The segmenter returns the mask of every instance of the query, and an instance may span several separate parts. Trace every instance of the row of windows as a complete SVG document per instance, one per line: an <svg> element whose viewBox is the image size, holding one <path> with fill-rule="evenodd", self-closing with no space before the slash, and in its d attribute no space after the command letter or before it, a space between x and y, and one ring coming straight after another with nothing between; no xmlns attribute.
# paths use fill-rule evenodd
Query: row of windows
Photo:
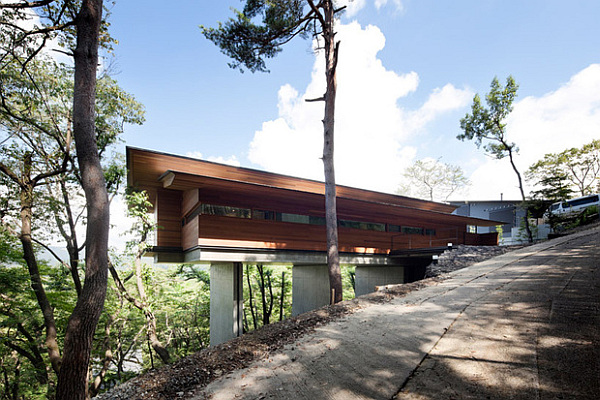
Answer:
<svg viewBox="0 0 600 400"><path fill-rule="evenodd" d="M310 216L299 214L287 213L264 210L254 210L236 207L205 204L200 204L186 217L182 221L182 225L186 224L198 215L206 215L223 216L239 218L277 221L315 225L326 225L325 217ZM354 221L348 220L338 220L339 227L386 232L386 224L382 223ZM428 229L420 227L415 227L403 226L392 224L387 224L387 231L408 234L435 236L436 232L435 229Z"/></svg>

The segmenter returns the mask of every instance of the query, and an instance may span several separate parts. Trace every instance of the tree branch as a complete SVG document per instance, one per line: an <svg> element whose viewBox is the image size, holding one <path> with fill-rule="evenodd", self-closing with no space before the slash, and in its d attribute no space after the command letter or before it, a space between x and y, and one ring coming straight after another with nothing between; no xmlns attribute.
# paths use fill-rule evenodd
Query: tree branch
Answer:
<svg viewBox="0 0 600 400"><path fill-rule="evenodd" d="M305 102L314 102L325 101L325 95L322 96L318 98L310 99L305 99Z"/></svg>
<svg viewBox="0 0 600 400"><path fill-rule="evenodd" d="M20 9L35 8L42 7L48 5L52 3L57 0L40 0L38 1L23 1L20 3L18 3L0 4L0 9L4 8L11 9Z"/></svg>

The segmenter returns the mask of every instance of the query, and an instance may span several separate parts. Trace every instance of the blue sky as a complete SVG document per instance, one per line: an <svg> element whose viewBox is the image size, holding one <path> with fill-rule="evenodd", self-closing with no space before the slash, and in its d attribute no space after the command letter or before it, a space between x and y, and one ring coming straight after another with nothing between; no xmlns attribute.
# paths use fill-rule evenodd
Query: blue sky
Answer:
<svg viewBox="0 0 600 400"><path fill-rule="evenodd" d="M517 161L523 170L547 153L587 143L600 135L600 2L593 0L556 1L552 0L435 0L354 0L339 23L340 53L338 107L336 134L336 168L338 183L393 193L402 182L402 170L417 159L432 158L463 167L473 184L459 197L477 199L518 198L516 180L506 160L497 162L486 157L473 143L456 141L460 119L468 111L474 93L486 93L494 75L503 81L511 73L520 85L518 101L508 126L509 135L522 149ZM127 145L233 163L238 165L322 180L322 148L322 103L306 104L303 99L323 92L322 60L311 51L311 43L298 38L267 64L271 73L241 73L226 66L229 59L201 35L198 25L213 26L232 15L230 7L242 8L242 2L235 0L207 1L180 0L168 4L154 0L142 2L121 0L112 8L111 33L119 41L111 67L119 84L145 105L147 122L142 127L127 127L124 137Z"/></svg>

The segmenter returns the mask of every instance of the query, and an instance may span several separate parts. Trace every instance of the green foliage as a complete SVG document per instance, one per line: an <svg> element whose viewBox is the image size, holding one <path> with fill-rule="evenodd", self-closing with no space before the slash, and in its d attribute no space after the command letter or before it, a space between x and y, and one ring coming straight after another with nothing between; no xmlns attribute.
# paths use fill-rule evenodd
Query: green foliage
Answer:
<svg viewBox="0 0 600 400"><path fill-rule="evenodd" d="M580 226L584 226L599 220L600 218L599 211L597 206L591 206L579 212L560 215L550 214L548 219L550 224L555 232L561 232L575 228Z"/></svg>
<svg viewBox="0 0 600 400"><path fill-rule="evenodd" d="M600 192L600 140L594 140L590 143L584 145L580 148L570 148L558 153L545 154L544 158L531 165L527 174L527 179L536 183L541 189L534 193L534 196L558 201L570 198L576 191L582 196L596 192Z"/></svg>
<svg viewBox="0 0 600 400"><path fill-rule="evenodd" d="M355 266L346 266L342 268L342 273L343 295L343 300L350 300L355 298Z"/></svg>
<svg viewBox="0 0 600 400"><path fill-rule="evenodd" d="M247 0L243 11L234 10L235 18L230 18L227 22L218 24L218 28L209 28L201 26L202 34L218 46L222 52L233 60L228 66L242 70L242 65L253 72L259 71L266 72L265 59L271 58L281 51L282 46L298 35L305 36L310 30L310 21L315 17L312 11L305 14L306 1L298 0Z"/></svg>
<svg viewBox="0 0 600 400"><path fill-rule="evenodd" d="M48 41L56 40L66 53L72 53L76 46L76 39L75 18L81 6L81 0L52 0L41 6L32 9L24 8L12 8L10 3L27 3L23 1L15 2L2 2L0 16L0 41L3 45L4 51L8 57L3 57L3 61L12 62L11 58L18 59L24 65L39 54ZM117 43L115 39L110 36L108 29L110 25L107 20L110 15L110 5L114 5L116 1L104 1L103 21L100 28L99 47L110 53L113 49L113 45ZM21 27L33 25L30 29L26 30ZM39 20L34 19L34 14ZM0 63L0 69L2 69L2 63Z"/></svg>
<svg viewBox="0 0 600 400"><path fill-rule="evenodd" d="M244 272L244 281L243 285L244 295L244 330L247 331L253 330L270 323L290 317L291 313L292 300L291 296L292 290L292 268L289 266L276 266L246 265ZM283 303L281 302L283 294Z"/></svg>
<svg viewBox="0 0 600 400"><path fill-rule="evenodd" d="M471 113L466 115L460 122L463 133L456 137L460 140L474 140L478 148L483 144L486 152L498 159L504 158L511 152L519 152L515 143L508 142L506 138L506 124L505 119L512 110L514 100L517 94L518 86L513 77L509 76L506 81L505 87L501 86L497 78L494 78L491 84L490 91L486 96L486 101L487 107L483 106L479 94L474 95Z"/></svg>

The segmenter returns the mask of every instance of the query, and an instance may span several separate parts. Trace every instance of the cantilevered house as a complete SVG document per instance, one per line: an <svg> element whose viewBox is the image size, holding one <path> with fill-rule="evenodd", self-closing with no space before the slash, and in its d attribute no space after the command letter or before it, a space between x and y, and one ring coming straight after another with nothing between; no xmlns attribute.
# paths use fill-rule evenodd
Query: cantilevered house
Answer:
<svg viewBox="0 0 600 400"><path fill-rule="evenodd" d="M329 288L326 263L324 184L320 182L129 147L127 151L128 185L148 192L158 226L155 245L151 251L157 262L211 263L211 301L214 296L215 310L211 309L211 343L217 343L240 333L239 315L241 284L241 263L284 263L293 265L293 312L297 314L327 304L329 300ZM456 206L342 186L337 186L337 208L339 224L339 246L342 264L356 265L356 295L372 292L376 285L399 283L414 280L431 260L432 255L451 244L497 245L497 233L479 235L471 232L470 226L495 226L497 222L451 214ZM220 307L219 315L226 314L222 321L215 315Z"/></svg>

